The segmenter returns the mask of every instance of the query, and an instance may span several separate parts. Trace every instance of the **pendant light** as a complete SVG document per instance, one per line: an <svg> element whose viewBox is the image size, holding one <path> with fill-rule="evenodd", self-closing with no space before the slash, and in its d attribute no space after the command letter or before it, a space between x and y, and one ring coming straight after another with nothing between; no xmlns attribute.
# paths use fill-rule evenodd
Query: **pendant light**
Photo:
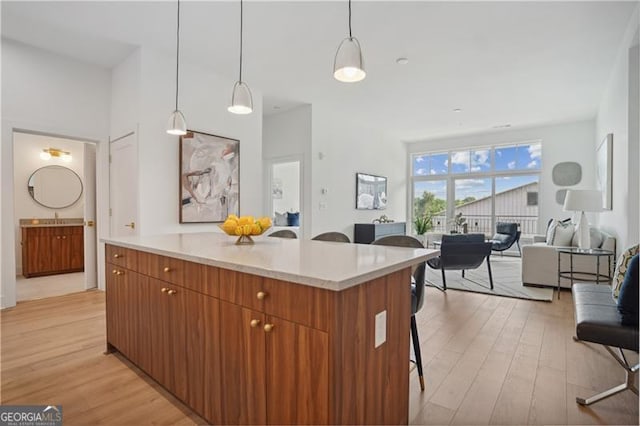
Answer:
<svg viewBox="0 0 640 426"><path fill-rule="evenodd" d="M363 80L366 76L360 43L357 38L352 36L351 23L351 0L348 1L349 12L349 36L342 41L339 46L334 59L334 78L339 81L351 83Z"/></svg>
<svg viewBox="0 0 640 426"><path fill-rule="evenodd" d="M180 0L177 1L177 19L176 48L176 86L175 105L175 109L169 118L166 133L173 135L185 135L187 132L187 127L185 118L182 112L178 108L179 82L179 53L180 43L179 39L180 33Z"/></svg>
<svg viewBox="0 0 640 426"><path fill-rule="evenodd" d="M243 46L243 0L240 0L240 50L239 73L239 79L234 85L231 100L231 104L228 108L228 111L235 114L250 114L253 109L252 95L249 87L246 83L242 81Z"/></svg>

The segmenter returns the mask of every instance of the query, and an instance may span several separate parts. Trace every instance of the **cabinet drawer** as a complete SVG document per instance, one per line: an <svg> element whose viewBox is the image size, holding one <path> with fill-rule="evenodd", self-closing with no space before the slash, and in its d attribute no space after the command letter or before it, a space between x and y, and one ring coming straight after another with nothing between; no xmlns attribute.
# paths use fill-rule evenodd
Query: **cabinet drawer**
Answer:
<svg viewBox="0 0 640 426"><path fill-rule="evenodd" d="M106 261L115 265L129 269L133 270L137 270L138 266L138 251L111 245L106 245L105 249Z"/></svg>
<svg viewBox="0 0 640 426"><path fill-rule="evenodd" d="M330 295L328 290L266 278L264 280L264 287L266 294L264 301L264 309L265 313L316 329L328 331L328 324L330 299Z"/></svg>
<svg viewBox="0 0 640 426"><path fill-rule="evenodd" d="M219 289L220 299L258 311L310 327L322 330L328 330L328 324L326 320L329 314L329 294L327 290L275 280L224 269L220 269L220 284Z"/></svg>
<svg viewBox="0 0 640 426"><path fill-rule="evenodd" d="M264 305L266 293L263 283L263 279L258 276L238 272L225 269L219 269L219 295L220 299L259 311L264 313Z"/></svg>
<svg viewBox="0 0 640 426"><path fill-rule="evenodd" d="M185 288L204 294L215 297L219 297L219 272L218 268L197 263L184 261L184 277L183 284Z"/></svg>
<svg viewBox="0 0 640 426"><path fill-rule="evenodd" d="M138 252L138 258L139 272L146 275L171 283L184 287L185 266L187 262L179 259L163 256L145 252Z"/></svg>

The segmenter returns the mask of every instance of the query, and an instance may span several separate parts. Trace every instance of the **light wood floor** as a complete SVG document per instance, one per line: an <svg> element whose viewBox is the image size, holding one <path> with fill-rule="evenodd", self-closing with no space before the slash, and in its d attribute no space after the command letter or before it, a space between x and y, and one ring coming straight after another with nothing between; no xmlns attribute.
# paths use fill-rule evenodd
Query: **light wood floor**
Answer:
<svg viewBox="0 0 640 426"><path fill-rule="evenodd" d="M576 395L587 396L622 382L623 372L603 349L596 346L572 342L573 320L571 296L567 291L552 303L527 301L456 291L442 292L428 287L426 305L417 316L428 390L420 392L415 370L410 375L410 423L419 424L638 424L638 399L628 391L587 409L575 404ZM53 298L19 303L18 307L1 312L1 387L0 400L2 404L62 404L65 424L145 425L150 424L205 424L202 420L124 359L116 355L103 355L105 343L104 294L98 290Z"/></svg>
<svg viewBox="0 0 640 426"><path fill-rule="evenodd" d="M85 276L84 272L73 273L27 278L20 276L16 276L16 295L18 301L23 301L40 299L63 295L72 293L85 291Z"/></svg>

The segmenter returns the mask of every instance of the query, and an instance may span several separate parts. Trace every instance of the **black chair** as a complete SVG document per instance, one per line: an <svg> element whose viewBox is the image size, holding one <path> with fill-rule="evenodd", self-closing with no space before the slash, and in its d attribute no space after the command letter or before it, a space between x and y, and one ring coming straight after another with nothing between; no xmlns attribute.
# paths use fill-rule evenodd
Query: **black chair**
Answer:
<svg viewBox="0 0 640 426"><path fill-rule="evenodd" d="M428 260L427 263L431 268L441 270L442 274L443 287L442 290L446 290L446 283L445 270L462 270L462 277L465 278L465 270L474 269L478 268L486 258L491 290L494 288L490 261L492 246L492 242L484 242L484 234L457 234L451 235L445 234L442 238L440 249L441 253L440 257Z"/></svg>
<svg viewBox="0 0 640 426"><path fill-rule="evenodd" d="M635 384L640 366L636 361L635 365L626 359L623 349L638 352L639 344L639 330L638 325L625 325L617 304L611 296L611 288L605 285L576 283L572 288L575 309L576 335L573 340L584 342L589 342L602 345L625 371L625 382L615 387L588 398L576 397L576 402L581 405L590 405L629 389L638 396L638 390ZM612 348L618 348L618 356Z"/></svg>
<svg viewBox="0 0 640 426"><path fill-rule="evenodd" d="M498 222L496 225L496 234L491 238L492 246L492 250L501 252L501 253L508 249L514 244L516 244L520 255L522 255L519 240L522 232L518 230L519 224L517 223L508 223Z"/></svg>
<svg viewBox="0 0 640 426"><path fill-rule="evenodd" d="M420 383L421 390L424 391L425 387L424 382L422 361L415 314L421 309L424 303L425 289L425 261L417 266L412 275L411 296L411 318L410 327L413 344ZM379 245L418 248L424 248L421 242L415 238L403 235L393 235L379 238L371 243L373 245Z"/></svg>
<svg viewBox="0 0 640 426"><path fill-rule="evenodd" d="M297 239L297 235L294 231L288 230L279 230L267 235L270 237L275 237L291 239Z"/></svg>
<svg viewBox="0 0 640 426"><path fill-rule="evenodd" d="M311 239L313 240L324 241L335 242L339 242L350 243L351 242L348 236L342 233L338 232L326 232L316 236Z"/></svg>

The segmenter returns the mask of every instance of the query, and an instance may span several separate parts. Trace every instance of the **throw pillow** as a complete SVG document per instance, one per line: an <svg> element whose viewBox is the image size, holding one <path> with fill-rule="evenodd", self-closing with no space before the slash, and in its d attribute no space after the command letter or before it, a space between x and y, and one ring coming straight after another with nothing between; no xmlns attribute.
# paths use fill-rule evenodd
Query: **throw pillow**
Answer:
<svg viewBox="0 0 640 426"><path fill-rule="evenodd" d="M604 240L604 237L600 231L596 228L591 227L589 228L590 238L590 248L599 248L602 244ZM578 247L579 243L578 233L574 232L571 243L571 246Z"/></svg>
<svg viewBox="0 0 640 426"><path fill-rule="evenodd" d="M275 212L274 222L274 226L287 226L287 213L281 213Z"/></svg>
<svg viewBox="0 0 640 426"><path fill-rule="evenodd" d="M637 326L639 322L638 320L639 308L638 274L639 258L638 253L629 261L629 266L625 274L623 282L620 291L617 306L622 318L622 324L624 325Z"/></svg>
<svg viewBox="0 0 640 426"><path fill-rule="evenodd" d="M287 212L287 225L290 226L299 226L299 212L293 213L289 212L288 214Z"/></svg>
<svg viewBox="0 0 640 426"><path fill-rule="evenodd" d="M549 227L547 238L547 245L566 247L571 246L571 242L573 237L574 232L574 228L573 224L554 220Z"/></svg>
<svg viewBox="0 0 640 426"><path fill-rule="evenodd" d="M624 278L626 272L628 268L632 258L639 253L640 245L635 245L624 251L618 258L612 280L612 294L614 299L618 299L620 291Z"/></svg>

